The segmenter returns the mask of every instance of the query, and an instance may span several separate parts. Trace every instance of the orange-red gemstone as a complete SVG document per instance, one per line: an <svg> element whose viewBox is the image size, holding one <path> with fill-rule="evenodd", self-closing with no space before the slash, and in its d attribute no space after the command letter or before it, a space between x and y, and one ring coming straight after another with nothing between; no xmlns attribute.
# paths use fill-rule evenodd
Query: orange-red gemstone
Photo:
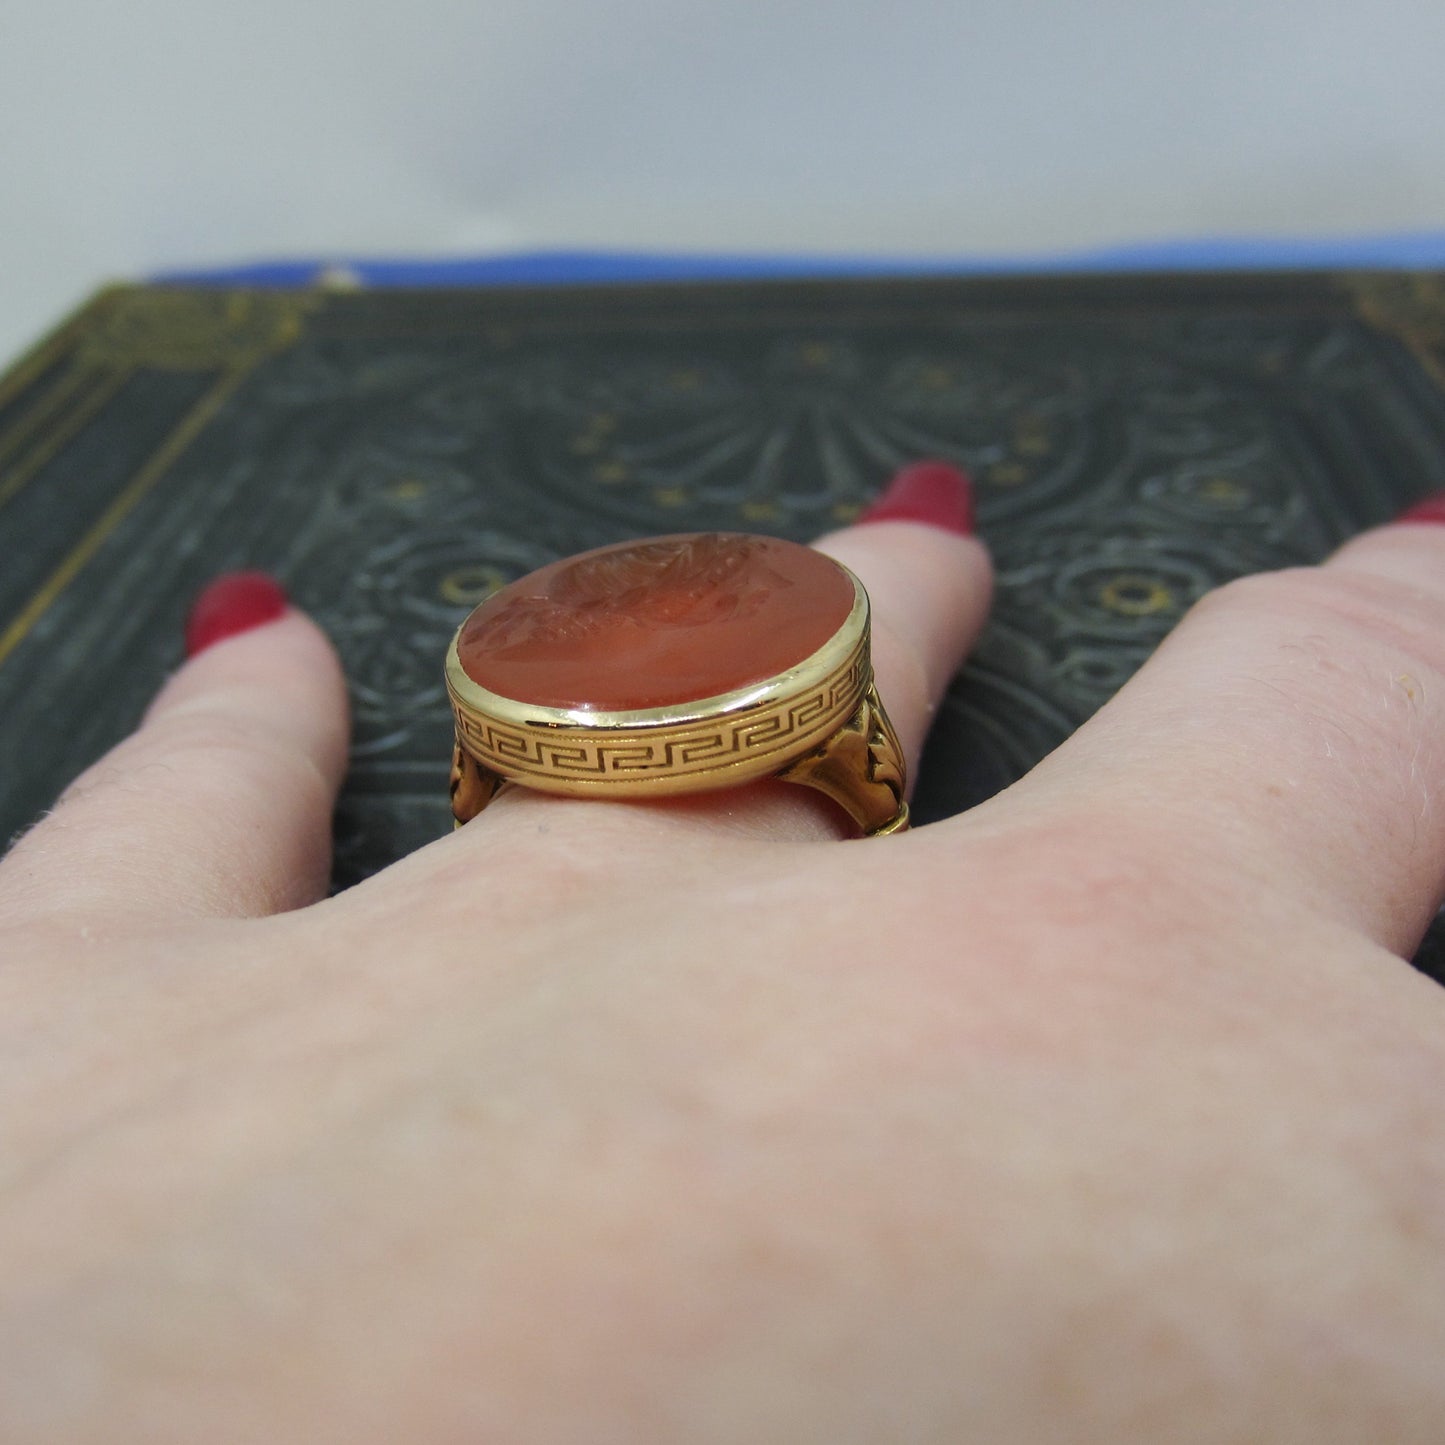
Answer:
<svg viewBox="0 0 1445 1445"><path fill-rule="evenodd" d="M853 582L835 563L812 549L781 539L730 533L702 533L671 536L609 546L552 563L504 587L476 609L464 623L458 641L459 660L468 677L497 694L545 707L618 711L680 704L754 685L803 661L835 634L848 617L854 598Z"/></svg>

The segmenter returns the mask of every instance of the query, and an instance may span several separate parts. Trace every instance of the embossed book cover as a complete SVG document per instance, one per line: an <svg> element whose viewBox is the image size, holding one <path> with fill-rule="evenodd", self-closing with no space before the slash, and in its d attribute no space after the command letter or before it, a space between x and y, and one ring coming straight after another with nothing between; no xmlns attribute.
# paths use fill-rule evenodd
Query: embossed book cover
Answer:
<svg viewBox="0 0 1445 1445"><path fill-rule="evenodd" d="M804 539L855 514L899 464L931 455L960 462L978 481L981 528L998 560L998 604L980 650L953 687L930 742L914 806L921 822L968 806L1013 780L1109 698L1202 591L1240 573L1319 559L1343 538L1445 485L1445 284L1432 274L1300 273L334 292L127 286L104 292L0 380L0 835L21 830L80 768L133 725L158 682L179 660L181 621L193 593L219 570L250 565L272 570L335 637L354 690L356 749L337 819L337 884L342 887L447 829L451 723L441 666L452 630L497 585L559 556L634 536L712 527ZM1442 975L1439 925L1418 961Z"/></svg>

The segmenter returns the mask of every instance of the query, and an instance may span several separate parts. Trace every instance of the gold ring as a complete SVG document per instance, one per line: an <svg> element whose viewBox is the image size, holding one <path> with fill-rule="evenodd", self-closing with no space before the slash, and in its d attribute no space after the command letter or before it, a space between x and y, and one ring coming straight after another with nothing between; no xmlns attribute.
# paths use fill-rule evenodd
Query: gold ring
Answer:
<svg viewBox="0 0 1445 1445"><path fill-rule="evenodd" d="M771 777L811 787L834 799L868 837L896 832L908 827L903 756L873 683L868 594L851 571L817 551L782 539L734 533L692 533L615 544L553 562L495 592L463 621L448 650L445 674L457 729L450 794L456 822L467 823L507 784L576 798L648 799L736 786Z"/></svg>

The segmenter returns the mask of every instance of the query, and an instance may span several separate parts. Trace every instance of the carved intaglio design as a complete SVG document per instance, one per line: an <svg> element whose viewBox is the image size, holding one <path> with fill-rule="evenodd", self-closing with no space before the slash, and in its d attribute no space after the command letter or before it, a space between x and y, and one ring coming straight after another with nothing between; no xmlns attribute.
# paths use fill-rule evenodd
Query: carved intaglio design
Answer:
<svg viewBox="0 0 1445 1445"><path fill-rule="evenodd" d="M774 593L788 588L792 582L768 565L764 540L712 534L690 534L582 556L560 570L548 596L520 596L487 618L484 640L491 648L501 649L572 642L614 624L619 615L634 625L651 629L688 628L730 620L745 621L760 611Z"/></svg>
<svg viewBox="0 0 1445 1445"><path fill-rule="evenodd" d="M859 601L855 579L821 553L781 538L711 532L625 542L558 560L496 591L466 619L456 637L456 660L463 693L471 683L495 696L539 707L610 714L676 706L749 689L805 664L838 635ZM497 712L482 699L479 710L490 716Z"/></svg>

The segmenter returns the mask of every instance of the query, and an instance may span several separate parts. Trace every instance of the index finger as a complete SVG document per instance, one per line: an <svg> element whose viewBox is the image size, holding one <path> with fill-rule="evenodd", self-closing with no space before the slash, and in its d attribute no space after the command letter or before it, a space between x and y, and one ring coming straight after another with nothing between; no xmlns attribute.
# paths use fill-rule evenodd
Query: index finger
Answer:
<svg viewBox="0 0 1445 1445"><path fill-rule="evenodd" d="M159 693L140 728L87 770L0 864L0 922L60 918L79 925L96 918L155 924L202 918L264 915L303 905L325 894L330 869L331 811L345 766L348 724L344 683L336 655L320 629L289 605L277 583L256 573L240 573L218 578L198 599L186 640L190 658Z"/></svg>

